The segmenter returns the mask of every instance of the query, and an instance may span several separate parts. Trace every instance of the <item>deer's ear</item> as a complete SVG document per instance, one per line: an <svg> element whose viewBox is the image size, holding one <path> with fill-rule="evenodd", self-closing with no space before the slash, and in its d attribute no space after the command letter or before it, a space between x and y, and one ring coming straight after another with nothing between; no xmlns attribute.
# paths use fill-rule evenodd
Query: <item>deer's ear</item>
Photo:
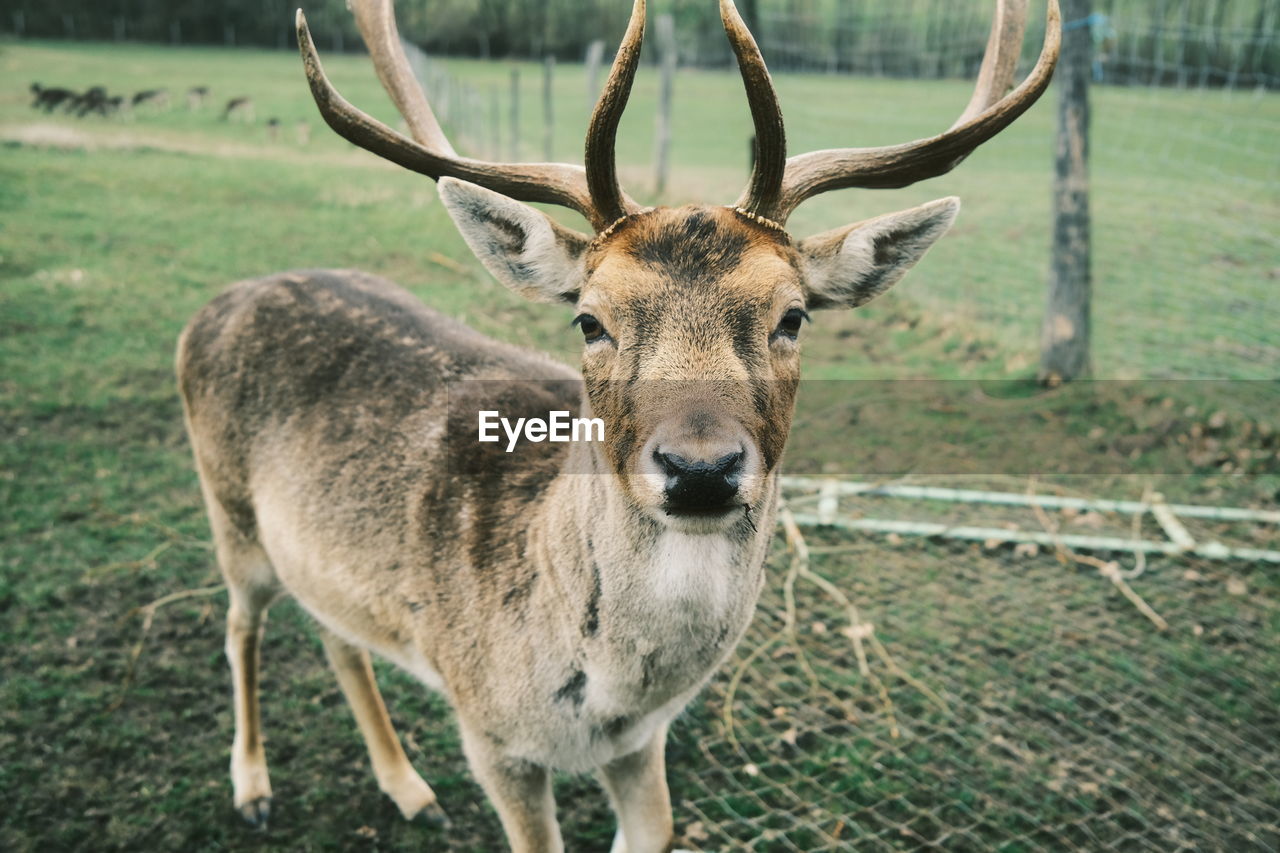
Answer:
<svg viewBox="0 0 1280 853"><path fill-rule="evenodd" d="M853 307L863 304L887 290L899 280L949 228L957 215L960 205L958 198L950 197L820 234L801 241L799 247L806 269L807 305L812 308Z"/></svg>
<svg viewBox="0 0 1280 853"><path fill-rule="evenodd" d="M501 282L518 293L534 301L560 303L576 303L584 278L583 256L590 242L587 236L560 225L538 210L500 194L460 180L444 177L438 183L440 197L464 239L481 263Z"/></svg>

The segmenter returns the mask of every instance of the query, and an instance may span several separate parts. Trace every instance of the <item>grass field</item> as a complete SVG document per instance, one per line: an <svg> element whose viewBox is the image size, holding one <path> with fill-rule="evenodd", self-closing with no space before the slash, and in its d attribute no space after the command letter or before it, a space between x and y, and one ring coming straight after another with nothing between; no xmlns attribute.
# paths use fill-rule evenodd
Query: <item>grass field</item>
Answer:
<svg viewBox="0 0 1280 853"><path fill-rule="evenodd" d="M1274 378L1280 374L1280 353L1268 322L1280 257L1273 223L1280 214L1280 172L1272 141L1280 122L1280 95L1103 88L1094 92L1095 348L1098 376L1129 378ZM168 82L176 95L192 85L210 85L216 106L195 116L181 109L131 122L56 122L117 145L236 157L252 146L262 167L287 164L294 181L330 183L329 192L311 195L314 213L376 166L319 125L311 102L299 92L299 64L289 53L50 45L7 47L2 66L14 83L0 104L0 126L10 138L35 120L20 89L29 80L81 88L96 82L127 92ZM1052 103L1051 96L949 176L899 192L843 192L816 199L792 218L801 235L946 194L960 195L966 205L953 236L929 255L906 295L933 314L992 340L1005 357L981 369L985 375L1025 375L1034 361L1047 267ZM885 145L928 135L947 125L967 98L969 84L783 75L778 82L793 152L840 145ZM726 73L681 71L674 120L672 202L732 200L743 184L750 123L737 79ZM620 133L619 158L628 187L643 198L649 185L657 79L642 73ZM581 68L562 65L556 76L555 157L578 161L587 108ZM394 116L364 57L336 56L326 60L332 78L351 99L387 121ZM526 65L521 68L523 156L541 158L540 69ZM495 87L504 99L511 65L451 61L449 68L486 98ZM461 242L450 232L419 218L414 243L395 241L398 248L462 254ZM277 116L289 140L296 120L310 120L314 140L305 153L285 144L265 149L262 121ZM227 97L252 93L260 122L252 127L216 122L211 114ZM434 198L424 180L390 177L383 196L359 195L368 204ZM460 140L464 149L486 154L488 133L481 140ZM291 179L287 174L276 189L285 204Z"/></svg>
<svg viewBox="0 0 1280 853"><path fill-rule="evenodd" d="M485 276L449 223L430 185L352 149L319 126L292 55L249 51L2 44L0 104L0 542L0 788L9 793L0 828L3 849L406 849L434 838L402 822L374 787L357 734L304 616L290 604L275 608L265 648L265 721L278 803L268 835L247 832L232 811L225 764L231 723L221 642L222 602L171 374L173 342L185 319L231 280L297 266L357 266L400 281L433 305L501 338L534 344L572 363L577 348L565 314L523 303ZM793 655L767 654L742 684L743 745L733 748L722 725L723 677L677 728L670 763L680 828L707 849L837 849L858 837L871 847L1112 847L1266 849L1278 840L1277 579L1275 568L1166 561L1144 591L1174 624L1159 637L1108 587L1053 560L924 543L894 550L863 542L820 559L820 569L856 594L903 663L941 690L954 716L938 716L905 681L890 684L905 732L900 739L834 630L840 615L808 587L803 645L820 658L825 691L805 692ZM1277 169L1271 137L1280 120L1276 95L1099 90L1097 94L1098 371L1107 377L1276 379L1280 359L1275 327ZM1050 106L1046 102L948 178L898 193L842 193L816 202L792 219L800 234L954 192L966 200L960 225L891 296L856 314L820 316L807 345L807 375L827 379L966 378L1028 390L1046 264ZM1218 421L1197 383L1178 383L1082 402L1065 394L1041 398L1036 416L1097 425L1103 451L1134 458L1136 476L1065 482L1058 487L1137 497L1146 482L1184 498L1273 506L1279 484L1273 383L1258 383ZM894 142L944 127L967 98L964 84L782 77L793 149ZM676 198L730 201L743 179L748 117L731 76L682 73L675 132ZM455 819L449 849L495 850L498 824L464 767L445 704L390 668L379 669L390 707L413 758ZM44 117L27 108L29 81L78 87L212 86L216 100L252 93L259 122L233 125L183 108L121 120ZM603 798L590 781L565 779L557 789L574 849L604 849L613 829ZM644 73L621 138L624 180L643 195L655 86ZM564 67L557 79L557 156L576 160L586 108L580 71ZM847 456L844 434L829 423L793 446L796 469L821 470ZM327 66L350 99L390 118L363 59L335 57ZM774 583L744 653L771 637L783 605ZM478 86L505 84L509 66L450 65ZM526 108L526 154L537 152L542 128ZM306 117L314 128L309 146L292 142L292 124ZM138 608L185 590L204 591L144 614ZM284 140L270 143L261 122L280 117ZM1240 532L1257 547L1276 547L1262 528ZM528 104L536 104L537 71L523 68ZM889 427L876 441L918 441Z"/></svg>

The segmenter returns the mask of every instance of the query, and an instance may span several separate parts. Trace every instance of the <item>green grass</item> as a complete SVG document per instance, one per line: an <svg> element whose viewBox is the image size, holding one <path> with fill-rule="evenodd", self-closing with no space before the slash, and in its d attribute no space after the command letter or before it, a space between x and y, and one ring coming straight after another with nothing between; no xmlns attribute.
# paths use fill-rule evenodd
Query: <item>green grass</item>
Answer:
<svg viewBox="0 0 1280 853"><path fill-rule="evenodd" d="M353 266L384 274L490 335L536 345L572 363L578 347L566 313L523 303L481 272L440 207L431 183L379 163L318 127L292 55L250 51L2 44L0 104L0 572L0 787L10 794L0 824L4 849L411 848L433 839L401 821L373 785L356 731L300 610L276 607L265 649L266 725L278 804L268 836L247 833L229 807L230 706L221 647L221 596L186 598L159 610L145 638L137 608L170 593L218 583L171 376L173 342L186 319L231 280L297 266ZM719 722L724 678L677 728L670 763L680 825L704 821L710 849L742 843L743 835L808 812L806 797L834 814L848 809L850 828L802 829L787 837L802 848L838 831L907 844L891 816L928 838L927 813L978 821L982 840L1087 844L1099 806L1044 782L1052 751L1087 737L1052 720L1138 684L1158 722L1178 723L1185 696L1215 729L1274 742L1274 654L1277 628L1273 571L1248 569L1249 599L1224 594L1225 570L1198 566L1205 579L1143 590L1175 624L1174 635L1150 641L1133 609L1043 556L1031 564L927 543L888 558L867 541L861 553L822 557L821 568L858 595L902 658L978 708L990 683L1007 692L1011 731L1024 721L1040 757L1024 766L993 755L983 738L993 720L967 717L950 730L899 683L893 690L903 718L921 721L917 736L889 743L876 692L857 676L846 645L829 644L842 614L808 589L801 606L832 627L814 647L818 667L862 723L842 730L821 697L804 697L791 658L768 657L749 678L747 731L774 750L773 707L809 715L808 756L757 757L761 776L747 777ZM1261 130L1277 123L1276 96L1098 91L1098 364L1105 375L1274 379L1279 364L1274 336L1276 168ZM967 201L961 224L891 296L857 313L821 315L807 342L807 375L826 379L919 377L1015 380L997 393L1029 393L1045 263L1050 108L1044 103L948 178L898 193L842 193L813 202L793 219L801 234L953 192ZM1207 424L1216 395L1182 382L1082 399L1067 393L1031 399L1018 415L1066 423L1074 435L1102 427L1095 449L1116 458L1136 452L1135 476L1073 482L1072 489L1137 496L1144 481L1185 498L1267 504L1277 485L1273 385L1231 406L1224 424ZM841 143L884 144L933 131L966 100L963 84L786 77L779 79L794 150ZM731 199L745 177L746 108L728 74L681 74L673 201ZM387 698L411 754L459 825L453 849L495 850L497 822L465 768L443 701L384 667ZM216 100L248 92L258 101L256 125L228 124L178 108L128 121L37 116L26 107L28 81L82 87L213 86ZM944 395L903 430L877 401L837 399L851 383L826 383L836 400L814 392L811 411L844 411L846 421L814 416L792 445L794 471L847 465L853 445L915 451L956 402ZM1159 824L1166 807L1208 847L1238 838L1181 802L1202 790L1162 778L1149 756L1122 771L1145 822ZM558 791L573 846L603 849L613 829L603 798L589 780L564 780ZM655 83L644 73L620 138L624 178L644 195ZM560 69L555 156L575 160L587 111L579 69ZM364 59L336 56L326 66L351 99L391 118ZM1233 791L1265 791L1265 752L1254 763L1219 758L1215 770ZM481 90L507 82L508 65L449 64ZM747 648L775 630L781 603L774 583ZM1155 742L1186 765L1197 747L1157 727ZM1063 658L1079 671L1074 693L1046 695ZM999 437L1003 410L973 424L966 443ZM308 117L315 127L308 147L291 142L292 123ZM527 107L525 154L537 152L542 129ZM527 104L536 104L537 69L522 67ZM286 140L269 143L262 121L280 116ZM800 800L764 783L786 777ZM1100 624L1093 646L1071 636ZM976 655L974 641L1015 651Z"/></svg>

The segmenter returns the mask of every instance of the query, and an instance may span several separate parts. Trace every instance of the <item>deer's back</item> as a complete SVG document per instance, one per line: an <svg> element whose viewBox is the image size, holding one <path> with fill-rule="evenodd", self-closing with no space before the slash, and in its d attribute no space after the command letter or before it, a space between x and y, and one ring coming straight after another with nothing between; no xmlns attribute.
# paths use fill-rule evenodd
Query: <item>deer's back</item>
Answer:
<svg viewBox="0 0 1280 853"><path fill-rule="evenodd" d="M445 526L481 494L495 528L518 497L527 506L529 493L550 480L561 445L541 445L479 465L470 457L498 449L475 442L475 397L495 396L494 406L577 409L576 372L541 355L496 342L434 311L391 282L355 271L298 271L237 283L198 312L184 331L178 347L178 377L201 475L238 530L256 538L263 506L273 497L297 513L290 526L305 525L321 539L330 534L361 542L368 552L403 551L411 537L422 539L425 528ZM564 379L563 387L525 380ZM477 561L491 562L494 555L476 554ZM456 405L462 394L472 398L466 406Z"/></svg>

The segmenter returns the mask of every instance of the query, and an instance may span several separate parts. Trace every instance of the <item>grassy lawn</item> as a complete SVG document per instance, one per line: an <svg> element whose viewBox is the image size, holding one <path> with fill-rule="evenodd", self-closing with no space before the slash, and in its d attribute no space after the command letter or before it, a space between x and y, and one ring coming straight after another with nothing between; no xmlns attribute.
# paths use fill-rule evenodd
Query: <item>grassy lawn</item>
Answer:
<svg viewBox="0 0 1280 853"><path fill-rule="evenodd" d="M0 48L0 430L0 787L10 794L0 824L3 849L409 849L436 838L403 822L376 789L357 734L305 617L291 604L275 607L264 653L264 715L278 804L269 834L248 833L231 810L226 764L231 712L220 639L224 598L216 590L172 601L146 622L138 609L164 596L218 584L171 373L173 343L186 318L230 281L297 266L357 266L398 280L431 304L497 337L534 344L572 363L578 347L566 313L526 304L491 280L469 256L429 183L356 151L320 126L290 53L5 43ZM805 586L801 636L758 658L737 695L737 744L722 724L729 686L722 676L676 729L670 759L678 819L690 842L711 849L839 849L853 839L888 849L948 838L956 849L1125 846L1263 849L1277 842L1280 612L1275 567L1163 562L1143 590L1174 627L1158 637L1112 588L1052 559L930 543L892 546L866 541L820 558L817 567L856 596L906 670L922 675L948 702L945 714L906 681L888 679L897 722L852 660L836 607ZM1276 95L1099 90L1096 101L1097 361L1105 377L1275 380L1280 362L1275 331L1277 164L1268 133L1280 124ZM807 345L807 376L824 379L968 379L1016 398L1028 395L1046 265L1050 105L1047 101L949 177L894 194L845 192L813 202L792 219L801 234L951 193L966 199L960 225L893 294L857 313L821 315ZM1184 498L1274 506L1278 475L1274 382L1116 385L1084 400L1067 393L1034 399L1015 413L1089 434L1102 455L1133 462L1059 487L1137 497L1144 482ZM943 127L968 97L964 84L785 76L778 81L794 149L901 141ZM734 77L687 71L679 79L673 202L732 199L744 179L749 119ZM465 768L444 703L385 666L379 676L412 759L440 794L455 823L449 849L496 850L498 823ZM953 405L925 405L907 430L892 406L849 408L835 382L821 385L793 445L792 470L837 472L868 433L908 459ZM31 112L25 87L32 80L73 87L213 89L215 106L83 121ZM574 849L604 849L613 829L603 797L589 780L565 779L557 790ZM624 179L643 196L657 83L645 72L619 139ZM556 156L576 160L587 109L580 68L561 67L557 79ZM364 58L334 57L326 65L348 97L388 120L391 113ZM525 156L540 150L537 68L523 66ZM457 62L449 68L484 92L507 83L510 66ZM742 655L771 640L784 605L774 583ZM244 93L257 101L257 124L220 123L215 104ZM963 446L999 439L1013 409L993 407ZM820 689L807 681L796 648L806 648L822 676ZM1258 547L1277 547L1261 529L1238 531ZM270 142L262 121L279 116L284 138ZM293 142L294 123L311 121L310 144ZM973 474L959 454L939 474ZM780 545L773 564L779 584L788 563Z"/></svg>

